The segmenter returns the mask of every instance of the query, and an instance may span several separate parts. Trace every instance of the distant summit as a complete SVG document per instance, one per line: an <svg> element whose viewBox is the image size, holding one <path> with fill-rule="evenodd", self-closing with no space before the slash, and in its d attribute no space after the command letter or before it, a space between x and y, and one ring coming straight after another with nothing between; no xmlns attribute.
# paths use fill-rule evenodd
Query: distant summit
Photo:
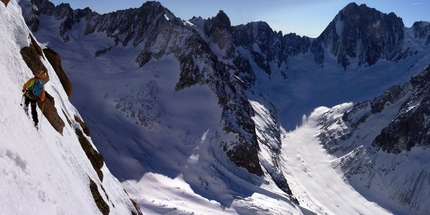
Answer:
<svg viewBox="0 0 430 215"><path fill-rule="evenodd" d="M393 13L386 14L378 11L374 8L370 8L363 4L359 6L355 3L350 3L337 14L333 20L315 41L312 45L312 49L315 54L315 61L319 64L323 64L324 54L321 52L324 47L328 49L330 53L337 57L338 63L342 65L345 69L356 59L359 66L373 66L378 60L383 59L396 62L410 55L410 51L402 47L404 39L404 25L402 19L398 17Z"/></svg>

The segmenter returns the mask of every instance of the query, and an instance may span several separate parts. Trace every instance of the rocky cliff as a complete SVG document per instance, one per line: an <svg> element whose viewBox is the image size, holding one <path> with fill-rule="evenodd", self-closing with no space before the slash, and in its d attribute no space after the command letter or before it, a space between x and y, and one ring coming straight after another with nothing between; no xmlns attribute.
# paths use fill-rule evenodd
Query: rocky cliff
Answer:
<svg viewBox="0 0 430 215"><path fill-rule="evenodd" d="M355 3L351 3L339 12L339 13L321 34L312 44L312 52L315 53L315 62L318 64L323 64L324 54L322 50L327 49L333 55L337 57L338 63L342 65L345 69L356 59L359 66L363 65L370 66L374 65L378 60L383 59L390 61L397 61L406 57L411 54L409 50L403 48L404 37L404 25L402 19L398 17L393 13L385 14L378 11L363 4L359 6Z"/></svg>

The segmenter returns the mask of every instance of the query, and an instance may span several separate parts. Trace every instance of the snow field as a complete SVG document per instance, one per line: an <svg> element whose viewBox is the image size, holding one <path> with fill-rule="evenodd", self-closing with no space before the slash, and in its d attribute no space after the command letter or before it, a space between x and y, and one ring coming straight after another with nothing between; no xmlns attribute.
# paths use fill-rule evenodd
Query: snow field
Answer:
<svg viewBox="0 0 430 215"><path fill-rule="evenodd" d="M333 168L339 162L337 158L330 155L323 149L317 137L318 131L318 119L320 115L329 109L321 106L315 110L309 117L304 116L302 125L295 130L290 132L285 132L282 142L284 146L282 150L282 169L284 169L294 195L296 196L303 207L307 207L318 214L391 214L390 212L382 208L376 204L367 200L359 193L352 188L344 178L342 172Z"/></svg>

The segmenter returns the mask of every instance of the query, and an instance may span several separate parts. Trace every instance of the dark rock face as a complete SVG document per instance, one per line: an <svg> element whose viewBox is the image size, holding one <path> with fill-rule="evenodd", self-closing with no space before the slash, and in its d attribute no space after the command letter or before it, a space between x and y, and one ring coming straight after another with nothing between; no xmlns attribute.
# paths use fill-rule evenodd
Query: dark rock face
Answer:
<svg viewBox="0 0 430 215"><path fill-rule="evenodd" d="M430 24L429 22L419 21L420 22L415 22L412 27L414 32L414 37L418 39L427 39L430 33Z"/></svg>
<svg viewBox="0 0 430 215"><path fill-rule="evenodd" d="M110 208L109 206L103 198L100 192L96 183L90 178L89 179L90 183L89 187L93 196L95 202L100 211L103 215L108 215L110 212ZM102 189L103 191L103 186Z"/></svg>
<svg viewBox="0 0 430 215"><path fill-rule="evenodd" d="M65 126L65 124L63 120L58 113L58 112L55 106L55 101L53 97L46 91L45 92L45 102L43 103L39 101L38 105L41 110L43 110L43 114L50 123L53 128L61 134L63 133L63 130Z"/></svg>
<svg viewBox="0 0 430 215"><path fill-rule="evenodd" d="M26 47L22 48L20 52L23 58L23 59L35 77L41 71L47 71L46 67L45 67L40 58L44 56L42 50L31 35L28 36L31 37L32 42L29 47ZM45 83L49 81L49 73L46 79L45 78Z"/></svg>
<svg viewBox="0 0 430 215"><path fill-rule="evenodd" d="M2 2L5 4L6 8L10 0L2 0Z"/></svg>
<svg viewBox="0 0 430 215"><path fill-rule="evenodd" d="M293 57L308 52L311 43L311 39L307 37L301 37L293 33L282 36L282 32L277 33L273 31L267 23L263 22L256 22L245 25L234 26L231 33L234 45L242 47L249 51L251 53L252 59L257 65L257 66L270 75L271 73L271 69L268 63L275 63L279 68L282 63L287 63L286 61L289 57ZM255 49L254 43L258 45L258 49Z"/></svg>
<svg viewBox="0 0 430 215"><path fill-rule="evenodd" d="M102 180L103 182L103 173L101 170L104 164L104 160L103 156L94 149L91 144L88 140L87 137L85 137L83 132L78 128L75 131L82 148L87 156L98 176L101 182Z"/></svg>
<svg viewBox="0 0 430 215"><path fill-rule="evenodd" d="M217 45L220 49L225 49L226 54L225 58L227 59L233 55L235 51L234 46L233 48L233 43L231 34L232 28L229 17L221 10L216 16L207 20L205 20L205 23L203 28L205 35L207 35L213 43Z"/></svg>
<svg viewBox="0 0 430 215"><path fill-rule="evenodd" d="M370 66L375 64L380 59L385 59L389 61L397 61L401 59L402 47L404 36L404 25L402 19L398 17L393 13L387 14L382 13L363 4L359 6L354 3L350 3L340 12L317 39L313 41L312 47L312 51L315 55L315 63L322 64L324 58L322 50L322 46L328 48L331 54L337 57L338 63L342 65L345 69L350 65L352 59L358 58L358 64Z"/></svg>
<svg viewBox="0 0 430 215"><path fill-rule="evenodd" d="M61 59L59 55L56 52L49 48L47 48L43 50L45 55L50 63L53 67L57 75L58 76L63 87L68 96L69 100L70 99L72 92L72 85L70 81L64 71L61 65Z"/></svg>
<svg viewBox="0 0 430 215"><path fill-rule="evenodd" d="M171 21L167 20L163 15L173 17L172 13L157 2L145 2L140 8L117 11L117 12L100 15L96 14L90 14L90 16L86 15L87 22L89 21L86 27L86 34L97 32L106 32L107 36L113 38L118 45L120 43L125 46L130 42L135 46L145 41L145 45L149 46L152 42L156 41L158 35L165 35L172 34L173 28L172 30L173 25L181 24L180 20L176 18Z"/></svg>

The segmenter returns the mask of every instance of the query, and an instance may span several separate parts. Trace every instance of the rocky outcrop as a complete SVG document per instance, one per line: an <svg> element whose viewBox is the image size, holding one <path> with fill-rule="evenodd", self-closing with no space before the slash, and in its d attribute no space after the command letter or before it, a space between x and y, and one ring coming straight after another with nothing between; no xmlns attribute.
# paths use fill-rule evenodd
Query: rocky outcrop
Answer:
<svg viewBox="0 0 430 215"><path fill-rule="evenodd" d="M69 100L70 99L72 92L72 85L70 81L64 71L61 65L61 59L59 55L56 52L49 48L47 48L43 50L43 51L48 60L54 69L57 75L58 76L63 87L68 96Z"/></svg>
<svg viewBox="0 0 430 215"><path fill-rule="evenodd" d="M45 102L42 103L40 100L38 103L39 108L43 111L43 114L50 123L53 128L62 135L63 131L65 124L63 120L59 115L57 110L55 106L55 101L53 97L48 93L50 92L45 91Z"/></svg>
<svg viewBox="0 0 430 215"><path fill-rule="evenodd" d="M239 46L247 50L251 55L252 59L257 65L257 66L270 75L272 73L269 65L272 63L280 67L283 63L287 64L287 59L290 57L294 57L308 52L311 44L311 39L304 36L302 37L292 33L286 35L282 35L282 32L274 32L266 22L253 22L245 25L241 25L233 27L231 32L234 46ZM254 44L256 44L258 48L255 47Z"/></svg>
<svg viewBox="0 0 430 215"><path fill-rule="evenodd" d="M99 177L100 181L103 181L103 173L101 170L104 164L104 161L103 156L94 149L91 144L88 140L84 135L82 131L78 128L76 128L75 131L82 148L90 161L94 169L97 173Z"/></svg>
<svg viewBox="0 0 430 215"><path fill-rule="evenodd" d="M29 39L30 37L32 42L29 47L25 47L21 49L21 54L23 58L24 62L25 62L32 72L34 76L35 76L41 72L39 71L47 71L46 67L45 67L40 58L42 57L43 58L44 56L42 50L39 45L35 42L34 38L30 35L29 34ZM46 79L45 78L45 83L49 81L49 73Z"/></svg>
<svg viewBox="0 0 430 215"><path fill-rule="evenodd" d="M6 8L10 0L2 0L2 2L5 4Z"/></svg>
<svg viewBox="0 0 430 215"><path fill-rule="evenodd" d="M89 179L90 183L89 186L95 202L100 211L103 215L108 215L110 211L110 207L109 206L103 198L99 191L97 184L90 178Z"/></svg>
<svg viewBox="0 0 430 215"><path fill-rule="evenodd" d="M430 43L430 24L429 22L419 21L420 22L415 22L412 27L412 28L414 32L414 37L418 39L423 40L425 41L425 45L429 45Z"/></svg>
<svg viewBox="0 0 430 215"><path fill-rule="evenodd" d="M48 71L40 59L44 57L42 50L32 36L30 35L32 42L29 47L25 47L21 49L21 54L23 59L34 75L38 74L41 71ZM43 114L54 128L57 131L62 134L65 124L61 117L59 116L56 108L54 99L45 89L45 102L38 101L38 105L41 110ZM45 84L49 81L49 72L47 76L44 80Z"/></svg>
<svg viewBox="0 0 430 215"><path fill-rule="evenodd" d="M90 136L90 131L88 127L83 121L82 119L77 116L74 117L74 118L76 122L78 122L81 127L82 128L84 133L88 136Z"/></svg>

